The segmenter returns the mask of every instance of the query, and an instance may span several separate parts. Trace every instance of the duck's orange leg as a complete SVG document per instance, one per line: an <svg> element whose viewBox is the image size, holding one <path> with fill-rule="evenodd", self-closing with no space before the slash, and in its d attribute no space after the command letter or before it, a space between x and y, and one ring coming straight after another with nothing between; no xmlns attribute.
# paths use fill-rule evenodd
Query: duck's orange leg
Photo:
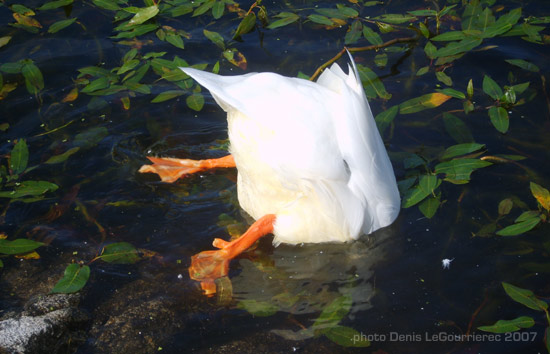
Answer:
<svg viewBox="0 0 550 354"><path fill-rule="evenodd" d="M224 157L215 159L196 160L186 159L168 158L146 157L154 164L150 165L143 165L138 172L145 173L149 172L158 174L163 182L174 182L185 175L203 171L214 168L224 168L235 167L235 162L232 155L228 155Z"/></svg>
<svg viewBox="0 0 550 354"><path fill-rule="evenodd" d="M255 243L261 237L273 231L273 225L276 219L275 214L267 214L256 221L250 227L242 236L233 241L229 242L216 238L213 242L214 247L219 248L219 250L213 251L203 251L191 257L191 265L189 268L189 274L191 279L201 282L201 286L206 295L213 295L216 291L215 279L222 277L227 276L230 261Z"/></svg>

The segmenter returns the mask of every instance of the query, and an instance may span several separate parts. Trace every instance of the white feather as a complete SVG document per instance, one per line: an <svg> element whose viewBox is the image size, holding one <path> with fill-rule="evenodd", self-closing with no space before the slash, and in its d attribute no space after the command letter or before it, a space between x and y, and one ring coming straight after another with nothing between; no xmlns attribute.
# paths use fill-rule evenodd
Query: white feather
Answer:
<svg viewBox="0 0 550 354"><path fill-rule="evenodd" d="M358 237L362 232L370 233L393 222L398 215L400 200L393 170L364 93L353 60L350 55L352 66L347 76L336 63L322 74L316 83L301 79L284 77L273 73L254 73L238 76L221 76L190 68L180 68L210 91L216 101L228 114L228 130L232 153L238 169L238 196L241 207L256 219L267 214L276 214L273 243L287 243L347 241Z"/></svg>

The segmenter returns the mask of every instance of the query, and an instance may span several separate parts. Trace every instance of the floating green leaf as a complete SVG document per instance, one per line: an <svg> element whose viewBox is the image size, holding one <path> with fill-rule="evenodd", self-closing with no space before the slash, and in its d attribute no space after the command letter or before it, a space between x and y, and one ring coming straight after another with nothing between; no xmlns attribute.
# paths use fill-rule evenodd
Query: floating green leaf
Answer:
<svg viewBox="0 0 550 354"><path fill-rule="evenodd" d="M543 311L548 309L548 305L545 301L540 300L534 295L532 291L525 289L520 288L506 282L502 282L502 285L506 293L515 301L522 304L527 307L539 311Z"/></svg>
<svg viewBox="0 0 550 354"><path fill-rule="evenodd" d="M285 26L295 22L300 18L299 16L293 13L286 12L282 12L275 16L281 18L273 22L266 27L269 29L273 29Z"/></svg>
<svg viewBox="0 0 550 354"><path fill-rule="evenodd" d="M425 74L429 71L430 67L429 66L425 66L421 68L417 71L416 76L421 76Z"/></svg>
<svg viewBox="0 0 550 354"><path fill-rule="evenodd" d="M490 162L477 159L464 158L462 159L456 159L446 162L442 162L435 166L435 172L439 174L440 173L446 174L446 180L456 184L461 184L467 182L470 178L471 173L477 169L489 166L491 163Z"/></svg>
<svg viewBox="0 0 550 354"><path fill-rule="evenodd" d="M509 127L509 117L507 111L502 107L496 107L492 106L488 111L491 122L496 129L503 134L507 132Z"/></svg>
<svg viewBox="0 0 550 354"><path fill-rule="evenodd" d="M255 316L262 317L272 316L277 312L279 308L275 305L271 303L267 302L250 299L251 300L242 300L238 302L237 307L238 308L245 310Z"/></svg>
<svg viewBox="0 0 550 354"><path fill-rule="evenodd" d="M183 49L184 49L184 42L182 36L176 33L174 33L170 32L166 34L166 41L171 44L178 48Z"/></svg>
<svg viewBox="0 0 550 354"><path fill-rule="evenodd" d="M419 180L418 185L408 190L403 198L402 204L403 208L408 208L415 205L423 200L430 195L432 195L435 189L440 185L441 181L437 176L433 175L422 175Z"/></svg>
<svg viewBox="0 0 550 354"><path fill-rule="evenodd" d="M29 196L38 196L44 194L49 191L54 191L58 189L57 185L49 182L43 181L25 181L16 185L15 189L11 191L0 191L0 198L10 198L14 199Z"/></svg>
<svg viewBox="0 0 550 354"><path fill-rule="evenodd" d="M446 46L437 50L434 54L435 57L443 57L452 56L460 53L467 52L473 49L478 46L482 43L482 39L472 37L468 37L458 42L451 42Z"/></svg>
<svg viewBox="0 0 550 354"><path fill-rule="evenodd" d="M103 247L101 254L98 258L102 259L104 261L109 263L122 264L132 264L140 260L140 257L135 247L129 243L125 242L120 242L107 245Z"/></svg>
<svg viewBox="0 0 550 354"><path fill-rule="evenodd" d="M74 0L57 0L53 1L47 2L45 4L38 8L38 10L42 10L40 11L55 9L60 7L65 6L72 4Z"/></svg>
<svg viewBox="0 0 550 354"><path fill-rule="evenodd" d="M119 7L116 2L111 0L92 0L93 3L97 6L101 8L106 10L110 10L115 11L120 9L120 5Z"/></svg>
<svg viewBox="0 0 550 354"><path fill-rule="evenodd" d="M55 33L69 26L76 21L76 18L72 18L70 19L63 20L53 23L48 29L48 33Z"/></svg>
<svg viewBox="0 0 550 354"><path fill-rule="evenodd" d="M139 10L128 23L127 26L133 26L141 24L154 17L158 14L159 10L158 6L156 5L151 5L153 6L146 7Z"/></svg>
<svg viewBox="0 0 550 354"><path fill-rule="evenodd" d="M9 163L10 169L12 174L18 175L25 171L27 167L29 155L29 150L26 141L27 140L21 139L17 141L10 154Z"/></svg>
<svg viewBox="0 0 550 354"><path fill-rule="evenodd" d="M528 328L532 327L535 323L533 318L526 316L522 316L512 320L498 320L495 324L487 326L481 326L477 329L487 332L498 333L505 333L517 331L523 328Z"/></svg>
<svg viewBox="0 0 550 354"><path fill-rule="evenodd" d="M312 14L307 16L307 18L313 22L320 24L331 26L334 25L334 22L328 18L322 15L316 14Z"/></svg>
<svg viewBox="0 0 550 354"><path fill-rule="evenodd" d="M451 98L452 97L438 92L434 93L428 94L408 100L404 102L399 105L401 114L409 114L418 112L427 109L434 108L439 106Z"/></svg>
<svg viewBox="0 0 550 354"><path fill-rule="evenodd" d="M377 17L374 17L374 19L380 21L393 24L399 24L407 22L411 22L416 20L416 16L409 16L401 14L384 14Z"/></svg>
<svg viewBox="0 0 550 354"><path fill-rule="evenodd" d="M448 31L431 38L432 41L452 41L461 40L465 38L467 36L461 31Z"/></svg>
<svg viewBox="0 0 550 354"><path fill-rule="evenodd" d="M59 280L51 291L51 293L73 293L77 292L83 288L87 282L90 274L90 270L89 266L85 265L81 265L73 263L66 267L63 278Z"/></svg>
<svg viewBox="0 0 550 354"><path fill-rule="evenodd" d="M485 75L483 80L482 87L484 92L495 100L499 99L503 96L503 92L500 86L492 79L489 76Z"/></svg>
<svg viewBox="0 0 550 354"><path fill-rule="evenodd" d="M256 24L256 16L254 12L251 12L241 21L233 37L233 39L235 39L239 38L243 35L253 30Z"/></svg>
<svg viewBox="0 0 550 354"><path fill-rule="evenodd" d="M108 77L101 77L95 80L94 80L84 87L81 91L83 93L89 93L109 87L110 83L110 81Z"/></svg>
<svg viewBox="0 0 550 354"><path fill-rule="evenodd" d="M151 102L154 103L158 103L166 101L185 94L186 93L185 91L177 90L169 90L171 91L166 91L161 93L154 98Z"/></svg>
<svg viewBox="0 0 550 354"><path fill-rule="evenodd" d="M422 201L419 205L419 209L426 218L431 219L435 214L441 203L438 197L430 196Z"/></svg>
<svg viewBox="0 0 550 354"><path fill-rule="evenodd" d="M444 88L446 89L441 89L435 90L438 92L454 98L463 99L467 98L466 97L464 93L454 89L450 88Z"/></svg>
<svg viewBox="0 0 550 354"><path fill-rule="evenodd" d="M526 70L533 72L538 72L540 71L539 67L534 64L531 63L521 59L506 59L505 61L510 64L514 65Z"/></svg>
<svg viewBox="0 0 550 354"><path fill-rule="evenodd" d="M496 232L497 235L502 236L514 236L522 234L532 229L541 222L540 216L536 216L516 223L500 230Z"/></svg>
<svg viewBox="0 0 550 354"><path fill-rule="evenodd" d="M16 239L12 241L9 241L5 239L0 239L0 254L4 254L13 255L26 253L30 252L45 244L43 243L28 239Z"/></svg>
<svg viewBox="0 0 550 354"><path fill-rule="evenodd" d="M211 31L204 29L203 34L212 42L223 50L225 49L225 45L223 37L217 32Z"/></svg>
<svg viewBox="0 0 550 354"><path fill-rule="evenodd" d="M222 17L225 10L225 4L223 0L219 1L216 1L213 6L212 9L212 14L214 19L218 19Z"/></svg>
<svg viewBox="0 0 550 354"><path fill-rule="evenodd" d="M202 5L195 9L192 16L195 17L201 15L205 13L213 7L216 2L215 0L206 0Z"/></svg>
<svg viewBox="0 0 550 354"><path fill-rule="evenodd" d="M373 45L379 45L383 43L383 41L378 33L377 33L369 27L365 25L362 30L364 38L368 41Z"/></svg>
<svg viewBox="0 0 550 354"><path fill-rule="evenodd" d="M186 100L187 106L192 109L196 111L200 111L203 108L204 104L204 96L200 93L193 93L193 94L187 97Z"/></svg>
<svg viewBox="0 0 550 354"><path fill-rule="evenodd" d="M442 71L438 71L435 73L436 75L437 80L443 83L448 86L452 86L453 83L451 77L450 77Z"/></svg>
<svg viewBox="0 0 550 354"><path fill-rule="evenodd" d="M442 154L441 159L442 160L448 159L459 156L468 154L475 151L479 150L485 147L485 144L471 143L464 143L462 144L455 145L446 149L444 153Z"/></svg>

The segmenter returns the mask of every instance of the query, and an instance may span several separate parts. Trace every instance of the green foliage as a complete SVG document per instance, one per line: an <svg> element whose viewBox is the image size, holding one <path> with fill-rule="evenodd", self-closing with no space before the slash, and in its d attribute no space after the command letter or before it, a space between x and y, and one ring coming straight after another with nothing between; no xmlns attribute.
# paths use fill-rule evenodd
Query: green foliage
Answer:
<svg viewBox="0 0 550 354"><path fill-rule="evenodd" d="M77 292L82 289L88 280L90 275L90 270L89 266L85 265L81 265L74 263L66 267L64 272L64 276L59 280L51 291L51 293L73 293Z"/></svg>

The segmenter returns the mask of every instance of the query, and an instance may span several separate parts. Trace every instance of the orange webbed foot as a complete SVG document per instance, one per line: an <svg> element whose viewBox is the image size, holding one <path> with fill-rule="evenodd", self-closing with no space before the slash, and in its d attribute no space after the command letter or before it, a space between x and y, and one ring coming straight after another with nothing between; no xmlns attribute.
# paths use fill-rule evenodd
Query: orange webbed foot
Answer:
<svg viewBox="0 0 550 354"><path fill-rule="evenodd" d="M154 173L158 174L162 181L165 182L171 183L186 175L203 171L214 168L224 168L235 167L235 163L232 154L224 157L216 159L197 160L187 159L168 158L146 157L154 164L150 165L143 165L139 170L140 173Z"/></svg>
<svg viewBox="0 0 550 354"><path fill-rule="evenodd" d="M227 276L230 262L231 260L246 250L252 245L261 237L273 231L273 225L276 218L274 214L267 214L256 221L242 236L235 240L230 242L217 238L213 242L214 247L221 249L213 251L204 251L192 256L189 271L190 278L199 282L206 295L213 295L216 291L215 280L222 277Z"/></svg>

